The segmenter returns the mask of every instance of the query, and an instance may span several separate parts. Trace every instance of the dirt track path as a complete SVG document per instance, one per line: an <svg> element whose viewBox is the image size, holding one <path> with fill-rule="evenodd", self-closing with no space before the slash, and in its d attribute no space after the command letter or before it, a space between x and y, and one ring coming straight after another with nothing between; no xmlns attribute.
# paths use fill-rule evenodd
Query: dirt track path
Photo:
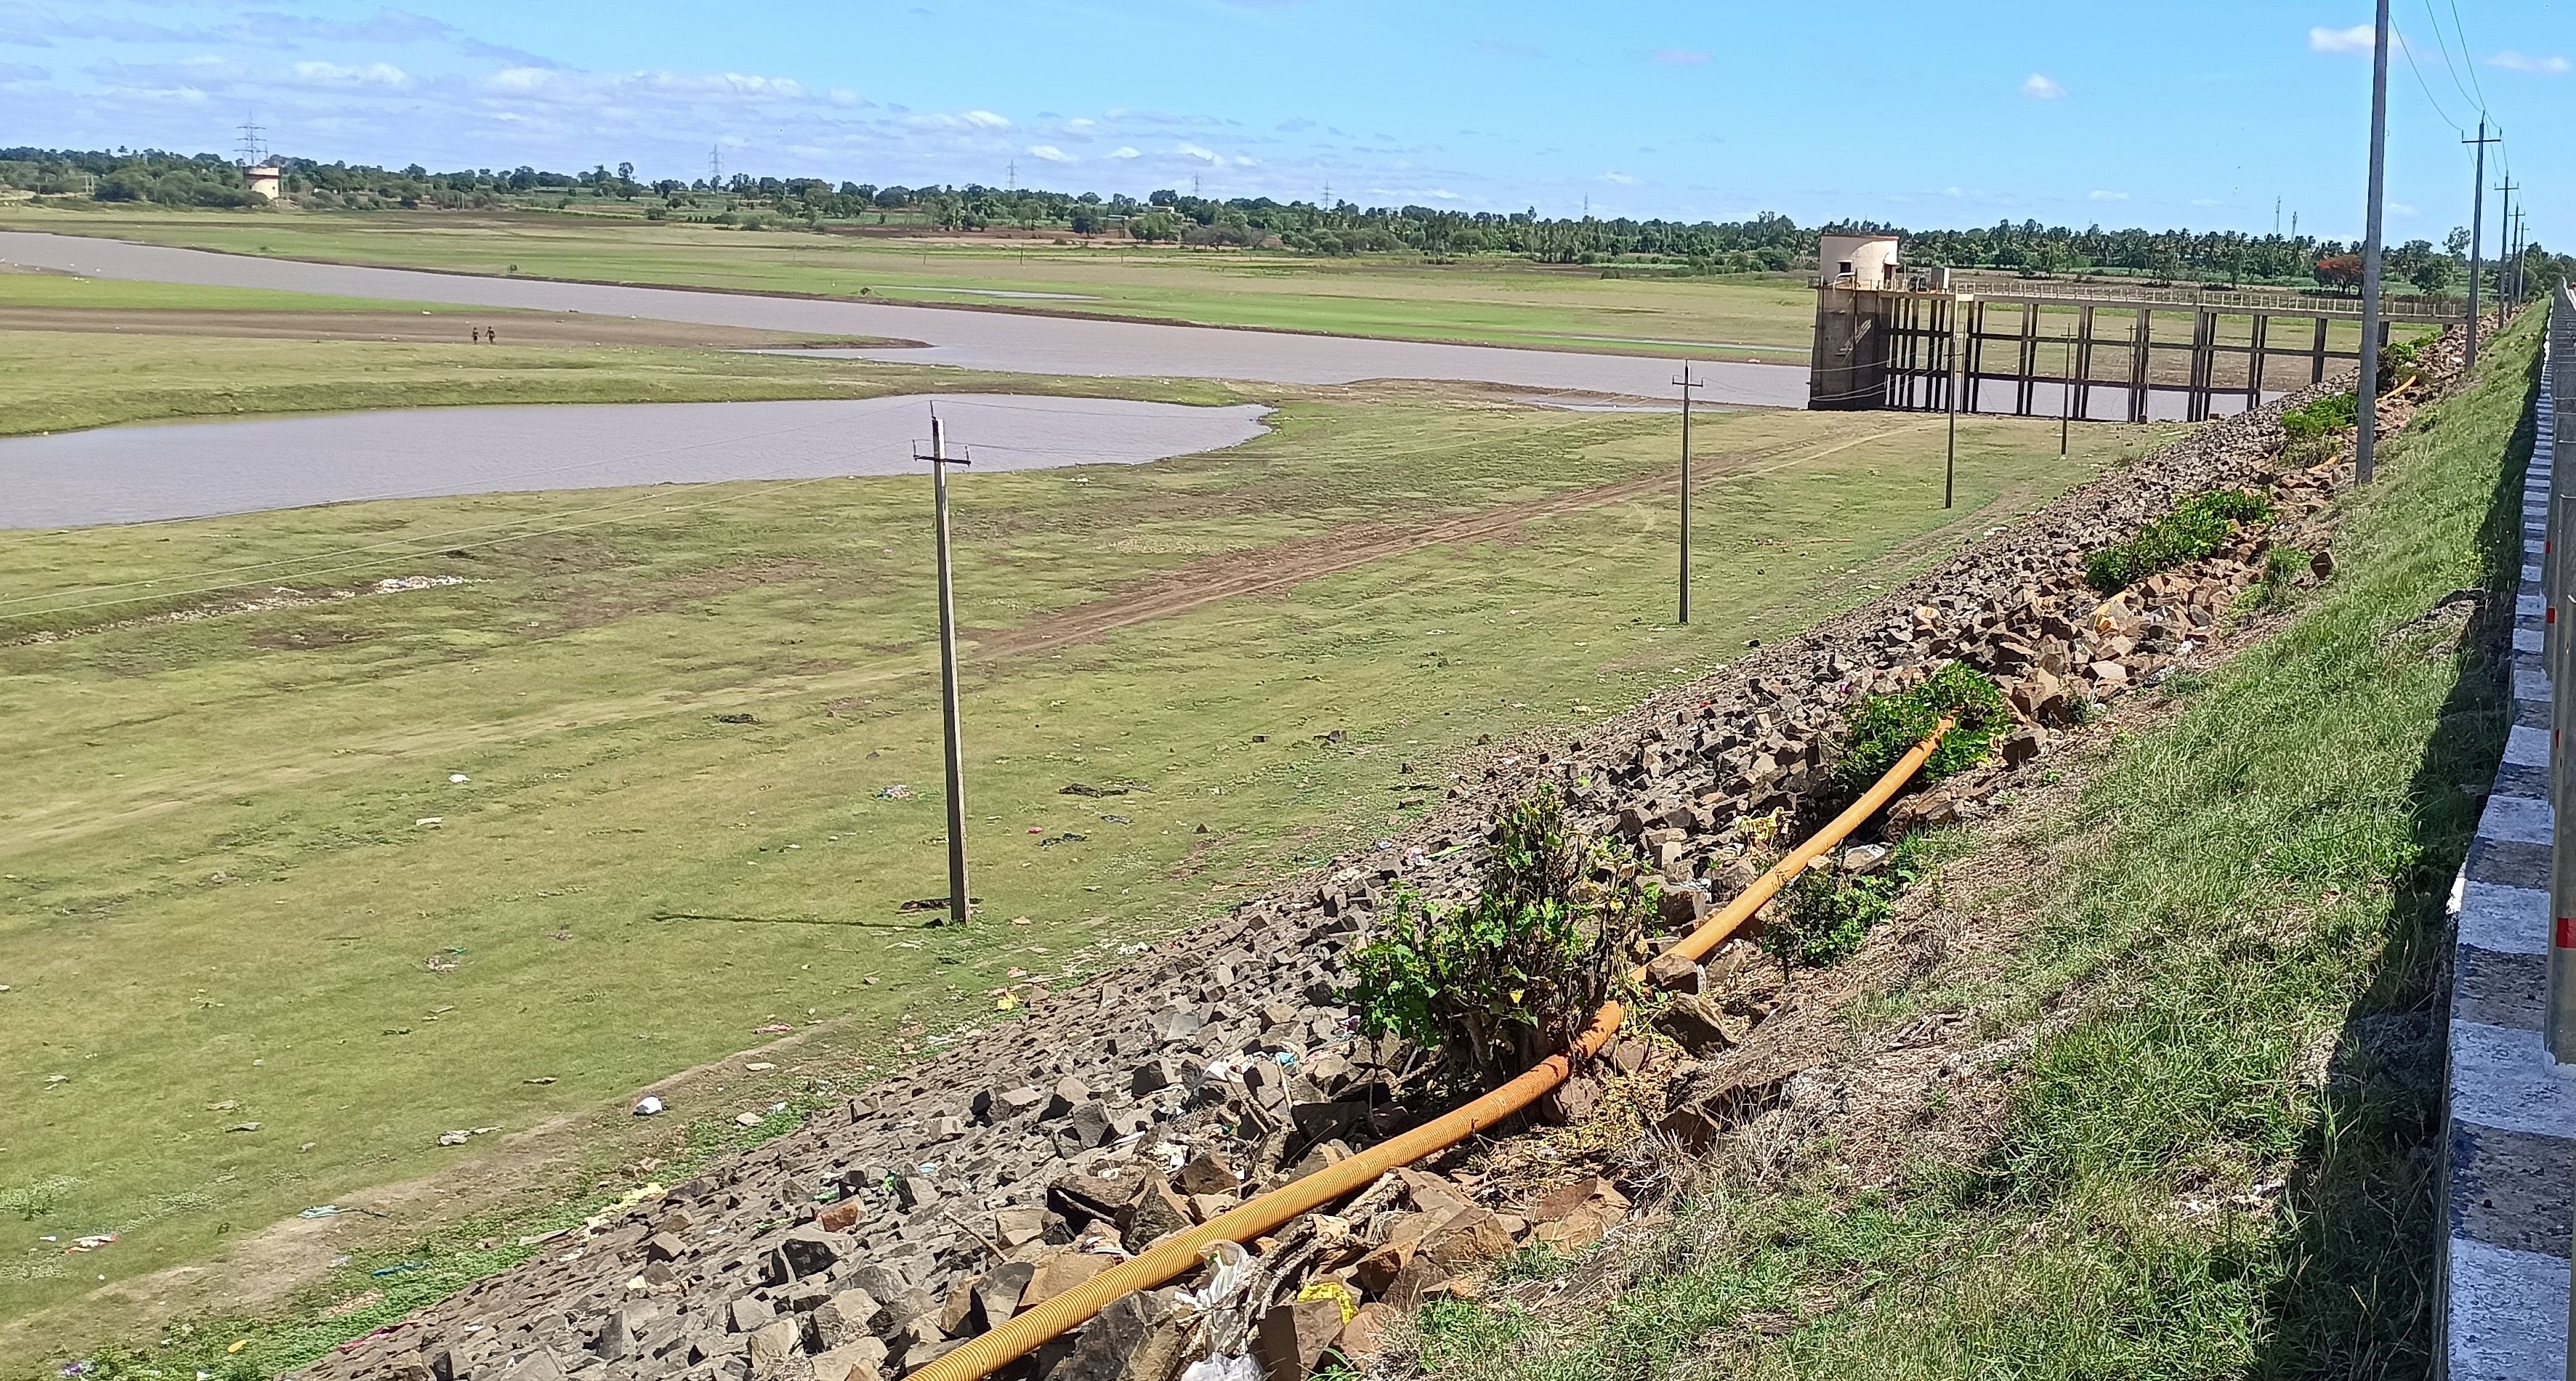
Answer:
<svg viewBox="0 0 2576 1381"><path fill-rule="evenodd" d="M976 652L1004 656L1049 652L1129 627L1182 615L1220 601L1281 592L1308 581L1435 546L1506 539L1531 522L1672 491L1680 480L1678 469L1478 511L1405 524L1372 525L1253 551L1210 556L1008 630L970 631ZM1716 466L1709 481L1748 479L1938 423L1916 421L1817 447L1801 442L1728 457L1698 459Z"/></svg>

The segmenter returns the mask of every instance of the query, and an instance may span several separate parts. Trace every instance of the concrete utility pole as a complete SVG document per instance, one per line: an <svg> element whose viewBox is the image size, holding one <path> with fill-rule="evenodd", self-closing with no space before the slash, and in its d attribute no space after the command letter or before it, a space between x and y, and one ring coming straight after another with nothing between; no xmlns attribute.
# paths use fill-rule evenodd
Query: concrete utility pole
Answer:
<svg viewBox="0 0 2576 1381"><path fill-rule="evenodd" d="M2073 369L2073 353L2074 335L2071 327L2064 337L2065 362L2063 371L2061 425L2061 457L2068 455L2073 403L2076 391Z"/></svg>
<svg viewBox="0 0 2576 1381"><path fill-rule="evenodd" d="M2512 230L2512 195L2515 185L2509 173L2500 184L2502 199L2500 211L2497 301L2499 312L2499 330L2509 309L2510 242Z"/></svg>
<svg viewBox="0 0 2576 1381"><path fill-rule="evenodd" d="M1954 507L1956 436L1960 393L1964 383L1964 359L1959 340L1961 326L1965 323L1967 305L1973 300L1971 294L1959 293L1953 297L1953 318L1949 332L1950 364L1947 394L1948 410L1943 509Z"/></svg>
<svg viewBox="0 0 2576 1381"><path fill-rule="evenodd" d="M2514 215L2512 247L2512 260L2513 304L2518 308L2524 299L2527 288L2527 266L2525 262L2527 218L2523 210L2517 209Z"/></svg>
<svg viewBox="0 0 2576 1381"><path fill-rule="evenodd" d="M2473 178L2473 208L2467 312L2468 321L2464 355L2464 366L2475 367L2479 340L2480 285L2482 248L2483 170L2486 146L2501 139L2487 135L2487 120L2481 116L2477 138L2462 141L2476 145L2476 166Z"/></svg>
<svg viewBox="0 0 2576 1381"><path fill-rule="evenodd" d="M945 454L943 425L932 406L930 452L915 458L931 462L934 479L934 505L943 696L947 821L950 885L950 922L963 927L971 918L965 845L959 700L946 468L951 464L971 464L966 455L951 459Z"/></svg>
<svg viewBox="0 0 2576 1381"><path fill-rule="evenodd" d="M2387 103L2387 78L2390 26L2389 0L2379 0L2376 7L2363 292L2363 320L2357 400L2356 480L2365 486L2375 479L2375 424L2381 308L2382 242Z"/></svg>
<svg viewBox="0 0 2576 1381"><path fill-rule="evenodd" d="M1689 362L1685 362L1680 377L1672 381L1682 389L1682 424L1680 502L1680 546L1678 572L1678 625L1689 624L1690 566L1689 550L1691 481L1690 472L1691 449L1690 444L1692 390L1700 384L1692 378Z"/></svg>

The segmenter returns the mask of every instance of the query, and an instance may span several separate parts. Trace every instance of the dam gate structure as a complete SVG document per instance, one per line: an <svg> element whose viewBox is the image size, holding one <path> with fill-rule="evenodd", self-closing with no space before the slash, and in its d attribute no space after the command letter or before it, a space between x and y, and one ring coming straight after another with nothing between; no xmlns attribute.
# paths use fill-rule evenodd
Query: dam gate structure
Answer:
<svg viewBox="0 0 2576 1381"><path fill-rule="evenodd" d="M2103 421L2201 421L2242 411L2323 380L2338 364L2359 360L2360 306L2287 292L2086 290L2005 283L1975 290L1945 290L1918 271L1871 287L1847 277L1819 284L1810 376L1810 409L1936 412L1959 411ZM2395 323L2450 324L2466 315L2449 299L2385 299L2380 344Z"/></svg>

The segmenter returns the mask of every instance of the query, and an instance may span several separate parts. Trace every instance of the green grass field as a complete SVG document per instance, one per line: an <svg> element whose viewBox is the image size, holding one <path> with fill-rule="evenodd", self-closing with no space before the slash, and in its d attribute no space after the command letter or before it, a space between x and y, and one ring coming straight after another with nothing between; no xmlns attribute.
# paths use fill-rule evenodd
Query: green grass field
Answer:
<svg viewBox="0 0 2576 1381"><path fill-rule="evenodd" d="M932 1031L991 1016L1007 972L1091 964L1412 817L1478 735L1585 722L1861 599L1946 548L2150 442L2152 433L2086 429L2065 461L2047 423L1963 422L1958 509L1939 510L1940 432L1920 418L1744 412L1705 419L1696 624L1669 625L1674 418L1284 395L1274 434L1237 450L1146 466L962 477L957 489L970 845L987 920L969 932L923 931L900 904L944 887L924 482L856 480L419 500L14 537L0 549L0 750L17 770L0 829L0 1062L23 1095L0 1106L0 1202L18 1207L0 1251L1 1363L119 1327L91 1290L215 1255L235 1237L357 1190L462 1168L481 1151L436 1146L445 1129L496 1126L502 1138L619 1107L636 1087L798 1029L855 1072L894 1061ZM321 595L415 574L470 583L172 620L220 587ZM121 1240L87 1256L38 1239L110 1231ZM1277 576L1240 597L1197 602L1216 579ZM853 364L850 379L892 387L906 371ZM1105 800L1062 794L1074 784L1135 786ZM204 357L197 386L238 361Z"/></svg>
<svg viewBox="0 0 2576 1381"><path fill-rule="evenodd" d="M181 212L101 206L0 209L0 229L48 230L297 258L597 281L670 284L834 296L880 295L909 300L1313 332L1625 353L1799 361L1809 352L1814 305L1805 285L1787 280L1608 279L1595 270L1499 260L1432 266L1413 259L1337 261L1288 254L1150 249L1104 238L1100 245L978 245L711 227L538 213L386 212ZM1013 301L959 289L1075 294L1086 300Z"/></svg>
<svg viewBox="0 0 2576 1381"><path fill-rule="evenodd" d="M1777 1179L1736 1175L1683 1206L1675 1224L1638 1249L1636 1282L1595 1309L1536 1313L1444 1304L1426 1316L1427 1365L1460 1381L1592 1381L1665 1375L1834 1378L2415 1376L2432 1371L2446 954L2445 902L2509 724L2508 660L2466 647L2429 610L2457 589L2481 589L2510 616L2539 321L2527 319L2493 344L2477 383L2383 448L2380 485L2350 498L2338 572L2283 629L2207 678L2176 679L2168 723L2112 743L2074 804L1967 858L1951 876L2021 878L2030 929L2005 953L1962 952L1851 1006L1852 1024L1881 1035L1947 1012L1987 1040L2032 1030L1990 1150L1955 1162L1918 1152L1892 1184L1857 1188L1822 1166L1830 1145Z"/></svg>

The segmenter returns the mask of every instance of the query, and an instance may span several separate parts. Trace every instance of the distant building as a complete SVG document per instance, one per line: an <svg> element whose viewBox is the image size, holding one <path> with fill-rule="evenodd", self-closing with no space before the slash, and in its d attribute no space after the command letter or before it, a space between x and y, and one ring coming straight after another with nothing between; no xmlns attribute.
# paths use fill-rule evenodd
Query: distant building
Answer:
<svg viewBox="0 0 2576 1381"><path fill-rule="evenodd" d="M267 201L272 202L279 200L282 194L282 170L273 164L264 163L244 169L249 191Z"/></svg>
<svg viewBox="0 0 2576 1381"><path fill-rule="evenodd" d="M1902 286L1899 259L1899 237L1891 234L1863 235L1820 235L1818 257L1821 282L1825 285L1874 289Z"/></svg>

